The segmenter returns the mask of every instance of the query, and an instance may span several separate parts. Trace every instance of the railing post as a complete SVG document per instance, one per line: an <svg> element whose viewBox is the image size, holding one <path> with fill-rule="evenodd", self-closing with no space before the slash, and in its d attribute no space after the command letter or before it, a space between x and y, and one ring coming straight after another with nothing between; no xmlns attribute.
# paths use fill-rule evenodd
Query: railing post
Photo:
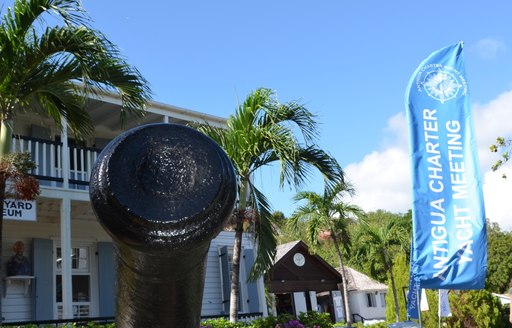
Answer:
<svg viewBox="0 0 512 328"><path fill-rule="evenodd" d="M195 328L199 326L203 292L206 258L210 242L221 230L226 219L231 215L236 197L236 178L233 167L223 150L208 137L188 127L174 124L151 124L130 130L113 140L100 154L95 165L90 184L90 194L95 212L100 222L113 239L115 246L117 278L116 293L116 327L172 327Z"/></svg>

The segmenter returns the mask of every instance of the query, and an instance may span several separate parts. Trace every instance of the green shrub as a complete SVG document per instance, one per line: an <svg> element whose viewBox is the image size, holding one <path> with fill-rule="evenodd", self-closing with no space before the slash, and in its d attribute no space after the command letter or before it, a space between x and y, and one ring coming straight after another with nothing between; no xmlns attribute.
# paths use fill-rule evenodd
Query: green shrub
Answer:
<svg viewBox="0 0 512 328"><path fill-rule="evenodd" d="M363 326L366 328L388 328L388 326L389 324L385 322L379 322L381 323L377 323L369 325Z"/></svg>
<svg viewBox="0 0 512 328"><path fill-rule="evenodd" d="M64 328L87 327L85 328L115 328L115 323L103 324L102 324L90 322L85 325L80 325L80 326L75 323L69 323L64 325L60 325L59 327ZM54 328L57 326L53 325L45 325L27 324L29 325L19 326L9 326L7 327L20 328Z"/></svg>
<svg viewBox="0 0 512 328"><path fill-rule="evenodd" d="M313 311L309 311L306 313L300 313L298 318L301 323L306 327L311 328L313 327L318 328L332 328L332 324L329 313L322 313Z"/></svg>
<svg viewBox="0 0 512 328"><path fill-rule="evenodd" d="M261 318L257 319L252 322L252 328L274 328L278 325L284 325L284 323L289 322L289 321L294 319L293 315L287 314L282 314L276 317L271 315L265 318Z"/></svg>
<svg viewBox="0 0 512 328"><path fill-rule="evenodd" d="M502 318L502 322L503 322L505 327L508 328L512 328L512 323L509 321L511 308L510 305L511 304L507 304L503 306Z"/></svg>
<svg viewBox="0 0 512 328"><path fill-rule="evenodd" d="M250 326L243 322L231 323L228 319L224 318L219 318L217 319L209 319L202 322L200 328L235 328L250 327Z"/></svg>
<svg viewBox="0 0 512 328"><path fill-rule="evenodd" d="M502 306L499 300L486 290L473 290L469 291L450 292L450 303L453 316L447 320L448 322L448 326L454 328L470 327L501 328L506 326L502 320Z"/></svg>

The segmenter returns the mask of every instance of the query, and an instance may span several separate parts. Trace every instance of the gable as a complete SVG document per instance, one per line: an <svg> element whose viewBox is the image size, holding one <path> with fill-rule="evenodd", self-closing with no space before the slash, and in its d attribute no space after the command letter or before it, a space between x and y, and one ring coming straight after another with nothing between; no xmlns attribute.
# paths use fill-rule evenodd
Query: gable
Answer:
<svg viewBox="0 0 512 328"><path fill-rule="evenodd" d="M307 245L301 241L291 243L278 246L276 260L270 273L267 277L267 289L273 293L283 293L303 291L314 291L318 292L334 290L338 289L338 285L341 281L341 275L331 266L317 255L310 254Z"/></svg>

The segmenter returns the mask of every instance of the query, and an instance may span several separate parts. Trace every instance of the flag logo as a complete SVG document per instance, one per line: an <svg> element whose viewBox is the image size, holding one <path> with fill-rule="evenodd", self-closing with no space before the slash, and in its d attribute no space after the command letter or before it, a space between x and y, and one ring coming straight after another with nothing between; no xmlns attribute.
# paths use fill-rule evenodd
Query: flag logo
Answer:
<svg viewBox="0 0 512 328"><path fill-rule="evenodd" d="M462 74L454 68L450 66L437 64L430 64L419 69L416 79L417 88L419 92L425 91L428 96L438 101L442 104L448 100L456 98L462 88L462 96L467 95L467 84Z"/></svg>

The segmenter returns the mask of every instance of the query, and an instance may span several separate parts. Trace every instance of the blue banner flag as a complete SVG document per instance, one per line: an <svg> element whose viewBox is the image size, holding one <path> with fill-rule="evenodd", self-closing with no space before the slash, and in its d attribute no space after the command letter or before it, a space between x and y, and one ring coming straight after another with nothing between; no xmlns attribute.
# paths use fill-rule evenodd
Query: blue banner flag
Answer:
<svg viewBox="0 0 512 328"><path fill-rule="evenodd" d="M407 294L407 315L408 319L420 319L420 303L421 299L420 295L421 291L420 284L411 278L410 281L409 288Z"/></svg>
<svg viewBox="0 0 512 328"><path fill-rule="evenodd" d="M412 76L406 91L406 109L409 126L411 159L413 182L413 235L411 265L412 281L420 282L421 288L438 289L480 289L484 287L487 264L487 248L486 227L482 188L473 123L463 58L463 42L436 51L421 63Z"/></svg>

